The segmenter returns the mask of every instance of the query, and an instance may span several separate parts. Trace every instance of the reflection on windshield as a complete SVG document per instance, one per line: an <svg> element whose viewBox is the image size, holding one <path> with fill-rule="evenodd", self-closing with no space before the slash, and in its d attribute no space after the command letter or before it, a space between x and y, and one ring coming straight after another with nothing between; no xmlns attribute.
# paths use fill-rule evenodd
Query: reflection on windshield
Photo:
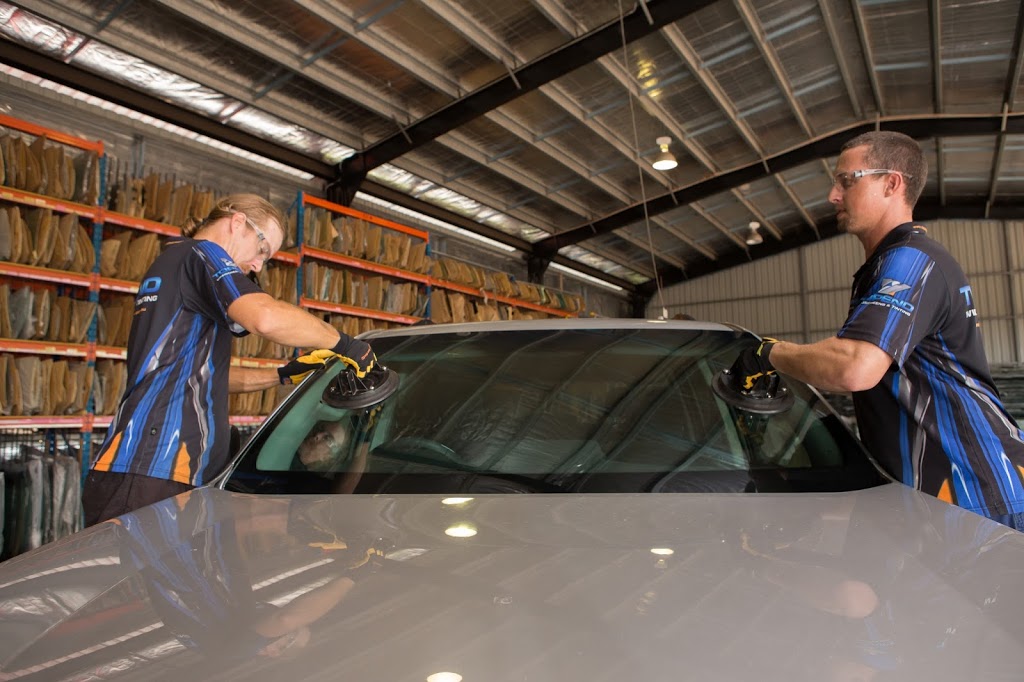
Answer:
<svg viewBox="0 0 1024 682"><path fill-rule="evenodd" d="M787 412L769 417L740 412L714 397L709 384L714 374L729 363L745 340L732 332L662 329L527 330L387 336L373 341L380 360L402 376L401 389L372 414L333 409L320 399L338 368L333 366L289 402L288 408L251 442L227 487L255 492L456 492L462 490L505 492L634 492L834 490L868 487L881 481L861 449L812 390L789 382L797 403Z"/></svg>

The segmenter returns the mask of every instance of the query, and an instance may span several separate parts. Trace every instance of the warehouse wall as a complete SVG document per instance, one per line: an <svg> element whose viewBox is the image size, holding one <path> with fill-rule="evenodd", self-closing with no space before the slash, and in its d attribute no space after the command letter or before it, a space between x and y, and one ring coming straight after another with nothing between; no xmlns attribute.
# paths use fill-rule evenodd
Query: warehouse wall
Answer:
<svg viewBox="0 0 1024 682"><path fill-rule="evenodd" d="M306 180L178 135L105 108L100 100L82 101L63 94L61 90L30 83L0 71L0 112L83 138L103 140L112 164L130 170L140 165L137 175L158 172L221 193L247 191L262 195L281 207L291 206L300 189L318 196L323 196L323 183L319 180ZM357 200L352 207L431 232L431 250L527 279L523 254L494 251L457 238L436 229L431 223L418 221L405 214L390 214L377 205L363 204ZM629 306L626 298L600 286L590 284L551 270L545 277L544 285L584 296L587 310L604 317L628 317Z"/></svg>
<svg viewBox="0 0 1024 682"><path fill-rule="evenodd" d="M865 257L858 239L844 235L666 289L662 294L669 316L682 312L704 320L739 324L761 334L799 342L811 342L833 335L845 320L853 275ZM986 351L993 367L1021 365L1024 361L1021 345L1024 331L1024 222L947 220L925 223L931 236L944 245L957 258L971 282L981 319ZM660 316L662 304L656 294L648 308L648 317Z"/></svg>

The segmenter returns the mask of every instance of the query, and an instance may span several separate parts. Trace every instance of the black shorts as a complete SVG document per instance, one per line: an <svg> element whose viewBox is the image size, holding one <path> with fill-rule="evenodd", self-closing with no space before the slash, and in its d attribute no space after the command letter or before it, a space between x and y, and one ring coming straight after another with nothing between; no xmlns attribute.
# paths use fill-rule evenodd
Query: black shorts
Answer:
<svg viewBox="0 0 1024 682"><path fill-rule="evenodd" d="M82 496L84 515L84 526L88 527L162 500L193 489L193 486L174 481L136 474L90 471L85 480Z"/></svg>

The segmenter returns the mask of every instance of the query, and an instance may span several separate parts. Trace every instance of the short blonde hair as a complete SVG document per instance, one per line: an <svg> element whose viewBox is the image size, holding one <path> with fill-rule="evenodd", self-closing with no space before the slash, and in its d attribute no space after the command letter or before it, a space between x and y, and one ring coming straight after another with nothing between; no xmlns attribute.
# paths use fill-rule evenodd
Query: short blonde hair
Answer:
<svg viewBox="0 0 1024 682"><path fill-rule="evenodd" d="M264 224L272 218L283 230L284 220L282 212L276 207L264 198L254 194L243 194L239 193L226 196L218 200L207 216L201 220L190 218L182 228L182 234L186 237L192 237L200 230L214 222L237 213L243 213L257 224Z"/></svg>

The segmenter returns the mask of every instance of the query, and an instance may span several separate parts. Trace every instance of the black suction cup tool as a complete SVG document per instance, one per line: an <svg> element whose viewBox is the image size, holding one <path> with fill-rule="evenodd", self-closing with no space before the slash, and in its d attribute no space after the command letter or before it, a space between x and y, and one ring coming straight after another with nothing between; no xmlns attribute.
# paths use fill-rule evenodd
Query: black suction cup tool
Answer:
<svg viewBox="0 0 1024 682"><path fill-rule="evenodd" d="M368 408L381 402L396 392L400 385L399 374L381 365L377 365L362 378L357 377L354 368L348 367L341 372L324 391L323 400L326 404L334 408L355 410Z"/></svg>
<svg viewBox="0 0 1024 682"><path fill-rule="evenodd" d="M795 402L794 398L783 383L780 376L776 374L758 379L750 391L738 387L739 377L733 377L729 369L725 369L715 376L712 382L712 387L715 394L726 403L744 411L764 415L769 415L781 413L789 409Z"/></svg>

